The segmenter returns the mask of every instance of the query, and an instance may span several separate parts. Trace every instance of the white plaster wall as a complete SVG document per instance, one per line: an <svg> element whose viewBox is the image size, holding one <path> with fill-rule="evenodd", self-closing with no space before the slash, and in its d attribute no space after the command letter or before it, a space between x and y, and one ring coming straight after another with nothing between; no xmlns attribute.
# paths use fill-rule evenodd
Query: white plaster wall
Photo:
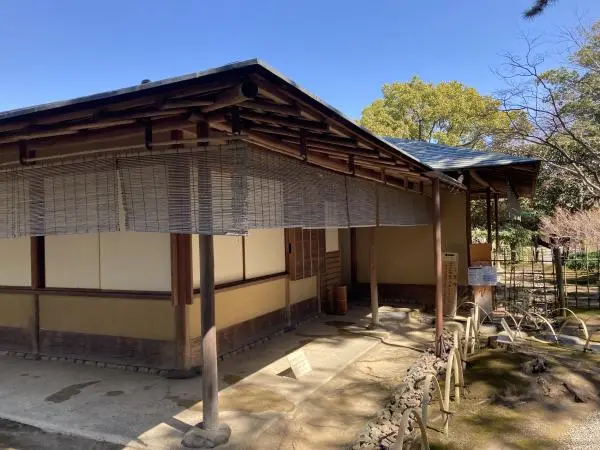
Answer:
<svg viewBox="0 0 600 450"><path fill-rule="evenodd" d="M246 264L246 278L249 279L261 276L285 272L285 246L284 229L269 229L267 230L250 230L246 238L245 248Z"/></svg>
<svg viewBox="0 0 600 450"><path fill-rule="evenodd" d="M100 289L100 265L99 248L100 244L99 234L83 234L76 235L47 236L45 240L46 264L46 285L50 287L73 288L85 288Z"/></svg>
<svg viewBox="0 0 600 450"><path fill-rule="evenodd" d="M242 240L242 236L214 236L215 277L215 284L220 284L229 282L242 280L244 276L243 271L243 261Z"/></svg>
<svg viewBox="0 0 600 450"><path fill-rule="evenodd" d="M170 233L113 232L100 234L100 288L111 290L134 290L157 291L170 291L171 283Z"/></svg>
<svg viewBox="0 0 600 450"><path fill-rule="evenodd" d="M337 228L327 228L325 231L325 242L326 252L330 252L339 251L339 236Z"/></svg>
<svg viewBox="0 0 600 450"><path fill-rule="evenodd" d="M5 239L0 239L0 285L7 286L31 286L31 262L30 239L28 236L23 238Z"/></svg>

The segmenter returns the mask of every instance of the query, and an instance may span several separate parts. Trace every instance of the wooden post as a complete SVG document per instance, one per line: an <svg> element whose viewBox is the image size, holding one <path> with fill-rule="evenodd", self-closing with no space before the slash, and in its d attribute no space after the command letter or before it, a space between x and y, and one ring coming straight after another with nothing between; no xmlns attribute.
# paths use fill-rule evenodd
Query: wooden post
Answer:
<svg viewBox="0 0 600 450"><path fill-rule="evenodd" d="M188 305L193 303L192 243L190 234L170 233L171 263L171 290L175 319L175 368L170 375L175 378L185 378L196 375L191 369L191 356L188 326ZM178 140L183 139L183 133L178 130L172 130L170 134L171 139ZM180 207L177 203L169 203L169 214L176 214L176 209ZM175 178L178 174L172 173L175 169L170 170L169 177Z"/></svg>
<svg viewBox="0 0 600 450"><path fill-rule="evenodd" d="M443 336L443 284L442 261L441 223L441 213L440 184L439 179L436 177L433 181L434 219L434 255L436 283L435 299L436 319L436 334L435 347L437 356L441 356L442 352Z"/></svg>
<svg viewBox="0 0 600 450"><path fill-rule="evenodd" d="M377 272L377 260L376 243L377 227L371 227L370 252L370 287L371 307L372 313L371 326L375 328L378 324L378 310L379 306L378 299Z"/></svg>
<svg viewBox="0 0 600 450"><path fill-rule="evenodd" d="M214 269L213 235L200 235L199 240L201 289L201 329L203 370L202 374L203 388L203 423L205 429L216 429L218 425L218 416L219 412L218 403L217 335L216 335L215 312Z"/></svg>
<svg viewBox="0 0 600 450"><path fill-rule="evenodd" d="M470 174L468 171L464 173L464 183L467 188L466 195L465 221L466 225L467 254L467 263L468 267L471 263L470 258L470 246L472 243L471 217L471 194L470 190L471 186Z"/></svg>
<svg viewBox="0 0 600 450"><path fill-rule="evenodd" d="M491 245L492 243L492 219L491 196L491 189L488 185L486 192L486 214L487 236L487 243Z"/></svg>
<svg viewBox="0 0 600 450"><path fill-rule="evenodd" d="M496 261L498 265L499 257L500 244L499 239L499 215L498 211L499 207L499 194L495 192L494 197L494 214L495 236L495 245Z"/></svg>
<svg viewBox="0 0 600 450"><path fill-rule="evenodd" d="M553 260L555 267L555 280L557 289L558 308L567 308L566 304L564 284L563 270L562 259L562 248L557 244L552 247ZM566 317L566 310L562 309L561 312L561 317Z"/></svg>
<svg viewBox="0 0 600 450"><path fill-rule="evenodd" d="M45 287L45 236L34 236L30 238L31 264L31 286L36 292L34 293L32 303L31 327L32 353L37 357L40 352L40 342L39 338L40 324L39 294L37 290Z"/></svg>

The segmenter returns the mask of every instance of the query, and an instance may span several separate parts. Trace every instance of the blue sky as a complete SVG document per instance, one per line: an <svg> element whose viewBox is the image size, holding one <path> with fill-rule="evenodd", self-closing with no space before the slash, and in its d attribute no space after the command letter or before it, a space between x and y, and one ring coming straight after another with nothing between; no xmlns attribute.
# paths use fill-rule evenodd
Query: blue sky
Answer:
<svg viewBox="0 0 600 450"><path fill-rule="evenodd" d="M137 84L144 78L155 80L201 70L239 60L258 57L353 118L358 118L362 109L380 95L381 85L386 82L408 80L414 73L429 81L458 80L488 94L501 87L501 82L491 69L500 65L505 51L522 52L524 45L521 35L536 36L544 34L547 42L554 42L559 29L573 27L582 19L586 22L600 19L600 2L596 0L560 0L538 19L527 21L520 16L531 0L375 0L367 1L307 0L294 2L285 0L254 1L232 0L221 2L198 0L110 0L82 1L2 0L0 4L0 110L64 99Z"/></svg>

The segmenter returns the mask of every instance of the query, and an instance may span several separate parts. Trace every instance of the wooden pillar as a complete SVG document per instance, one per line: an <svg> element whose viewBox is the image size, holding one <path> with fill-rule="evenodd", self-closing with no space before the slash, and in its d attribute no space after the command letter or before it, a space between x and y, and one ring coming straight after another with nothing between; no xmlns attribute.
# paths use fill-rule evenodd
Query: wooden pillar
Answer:
<svg viewBox="0 0 600 450"><path fill-rule="evenodd" d="M357 283L357 268L358 264L357 241L357 232L356 228L350 228L350 248L351 270L351 283L353 290Z"/></svg>
<svg viewBox="0 0 600 450"><path fill-rule="evenodd" d="M435 272L436 285L435 296L436 324L436 336L435 343L436 355L440 356L442 352L443 334L443 284L442 261L441 223L441 211L440 188L440 182L438 178L433 179L434 220L434 250Z"/></svg>
<svg viewBox="0 0 600 450"><path fill-rule="evenodd" d="M492 243L492 219L491 196L491 189L488 185L486 192L486 215L487 237L487 243L491 245Z"/></svg>
<svg viewBox="0 0 600 450"><path fill-rule="evenodd" d="M201 286L200 290L201 296L201 329L203 370L202 374L203 388L203 423L205 429L216 429L218 425L218 417L219 413L218 398L217 340L215 312L214 264L213 235L200 235L199 240Z"/></svg>
<svg viewBox="0 0 600 450"><path fill-rule="evenodd" d="M499 194L495 192L494 197L494 215L495 237L495 245L496 261L498 264L499 258L500 245L499 238L499 211L498 213L499 205Z"/></svg>
<svg viewBox="0 0 600 450"><path fill-rule="evenodd" d="M32 352L36 357L40 352L40 342L39 338L40 322L39 295L37 290L45 288L45 236L35 236L30 238L31 264L31 285L34 292L32 303L31 325L30 323L32 346Z"/></svg>
<svg viewBox="0 0 600 450"><path fill-rule="evenodd" d="M378 310L379 306L378 299L377 272L377 241L376 237L377 233L377 227L373 227L369 230L371 231L370 242L370 294L372 315L371 326L374 327L378 325Z"/></svg>
<svg viewBox="0 0 600 450"><path fill-rule="evenodd" d="M191 365L191 355L188 325L188 317L189 311L187 305L193 304L192 242L190 234L171 233L170 247L171 251L171 291L175 317L175 370L171 375L175 377L185 377L192 376ZM183 133L178 130L172 130L170 136L172 140L179 140L183 138ZM177 214L176 209L181 207L177 202L169 203L169 215ZM168 176L175 178L179 174L173 173ZM182 170L180 167L172 170Z"/></svg>
<svg viewBox="0 0 600 450"><path fill-rule="evenodd" d="M471 187L471 183L470 174L468 171L464 173L464 183L467 188L466 195L465 221L466 225L467 256L467 265L471 265L470 258L470 246L472 243L471 217L471 193L470 191Z"/></svg>

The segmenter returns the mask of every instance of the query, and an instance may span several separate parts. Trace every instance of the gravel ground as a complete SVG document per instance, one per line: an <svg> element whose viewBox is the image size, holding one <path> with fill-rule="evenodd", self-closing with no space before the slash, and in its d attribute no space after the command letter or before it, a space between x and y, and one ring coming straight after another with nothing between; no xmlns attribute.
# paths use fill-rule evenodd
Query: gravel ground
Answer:
<svg viewBox="0 0 600 450"><path fill-rule="evenodd" d="M563 442L565 449L574 450L600 450L600 409L591 415L583 422L571 427L568 431Z"/></svg>

